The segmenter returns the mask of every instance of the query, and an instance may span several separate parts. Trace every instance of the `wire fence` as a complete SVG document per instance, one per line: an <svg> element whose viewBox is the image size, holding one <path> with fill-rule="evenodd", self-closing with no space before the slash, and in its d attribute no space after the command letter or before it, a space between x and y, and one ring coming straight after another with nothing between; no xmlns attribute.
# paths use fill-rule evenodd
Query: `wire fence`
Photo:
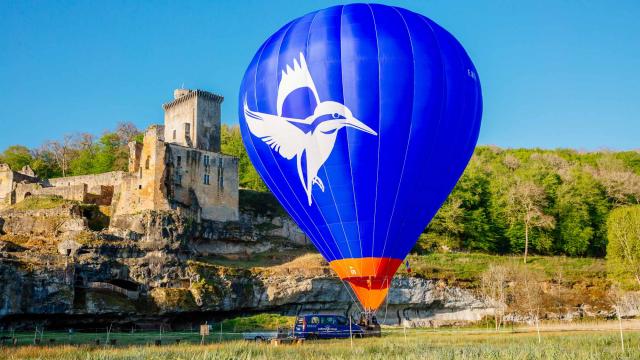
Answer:
<svg viewBox="0 0 640 360"><path fill-rule="evenodd" d="M130 345L162 345L188 343L193 344L205 344L243 339L243 332L225 331L214 331L220 328L219 324L212 324L208 335L202 336L199 329L180 331L166 331L161 328L157 330L139 330L135 329L127 331L119 330L113 331L108 328L55 330L49 330L40 327L30 331L24 330L16 331L8 330L0 331L0 345L9 346L38 345L82 345L107 346Z"/></svg>
<svg viewBox="0 0 640 360"><path fill-rule="evenodd" d="M180 331L166 331L163 326L155 330L133 328L127 331L120 329L114 331L109 327L59 330L48 330L43 327L38 327L31 330L22 330L18 331L9 329L0 329L0 346L19 346L32 345L47 346L60 345L115 346L144 345L207 344L246 340L249 333L264 331L275 337L278 330L292 336L288 328L243 331L223 326L219 323L208 324L208 335L201 335L199 327ZM486 334L529 333L538 331L535 326L522 325L503 326L497 330L493 327L478 324L468 327L436 327L426 328L403 326L382 326L382 336L414 336L434 334ZM540 332L576 332L580 331L589 332L605 332L616 331L633 332L640 331L640 319L626 319L621 322L609 320L587 320L570 322L564 321L546 321L541 323Z"/></svg>

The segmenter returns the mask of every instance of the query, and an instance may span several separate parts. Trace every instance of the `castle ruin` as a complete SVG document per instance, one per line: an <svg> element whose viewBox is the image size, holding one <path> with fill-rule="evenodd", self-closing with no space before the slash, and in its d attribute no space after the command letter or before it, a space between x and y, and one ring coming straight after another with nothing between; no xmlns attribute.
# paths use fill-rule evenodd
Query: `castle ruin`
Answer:
<svg viewBox="0 0 640 360"><path fill-rule="evenodd" d="M47 179L38 179L28 166L19 171L14 171L5 164L0 164L0 209L20 202L30 196L42 195L57 196L70 200L99 205L110 206L112 216L132 214L147 210L175 210L197 220L232 221L238 220L238 159L221 153L221 104L224 97L202 90L177 89L171 102L164 104L164 125L152 125L145 131L143 143L131 142L128 171L117 171L100 174Z"/></svg>

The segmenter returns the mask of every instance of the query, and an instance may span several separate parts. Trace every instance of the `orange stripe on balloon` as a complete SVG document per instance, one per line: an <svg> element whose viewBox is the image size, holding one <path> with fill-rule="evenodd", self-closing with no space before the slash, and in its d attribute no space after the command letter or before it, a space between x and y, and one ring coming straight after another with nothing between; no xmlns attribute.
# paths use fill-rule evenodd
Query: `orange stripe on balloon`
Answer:
<svg viewBox="0 0 640 360"><path fill-rule="evenodd" d="M338 275L343 280L349 283L365 310L372 311L377 310L384 301L387 294L392 278L402 261L401 259L377 257L367 257L363 258L350 258L331 261L330 266Z"/></svg>

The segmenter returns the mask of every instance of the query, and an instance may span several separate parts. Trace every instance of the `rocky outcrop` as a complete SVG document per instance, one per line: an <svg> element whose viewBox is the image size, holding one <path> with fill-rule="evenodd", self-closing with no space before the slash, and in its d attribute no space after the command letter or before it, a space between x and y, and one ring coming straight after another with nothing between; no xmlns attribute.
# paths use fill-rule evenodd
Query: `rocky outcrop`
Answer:
<svg viewBox="0 0 640 360"><path fill-rule="evenodd" d="M250 206L245 206L238 222L194 222L174 211L148 211L112 219L109 228L92 232L89 212L71 203L48 209L8 209L0 213L0 326L21 324L34 320L47 322L49 326L77 326L80 320L92 325L104 321L127 324L154 321L177 325L187 322L198 322L260 311L272 311L290 315L315 312L357 312L358 306L348 287L337 279L324 260L308 246L306 237L277 207L265 202L266 211L259 212ZM439 281L404 275L394 279L386 302L378 314L379 321L389 324L405 324L409 326L437 326L478 320L493 313L493 307L481 299L474 290ZM603 311L584 305L585 311Z"/></svg>
<svg viewBox="0 0 640 360"><path fill-rule="evenodd" d="M72 311L74 296L74 288L73 283L66 268L52 262L51 258L47 257L33 256L28 263L16 258L5 257L0 260L0 295L0 316L27 314L55 314L68 313Z"/></svg>
<svg viewBox="0 0 640 360"><path fill-rule="evenodd" d="M20 236L57 238L66 235L75 234L84 230L88 230L87 224L87 219L83 217L79 206L71 203L57 207L46 209L20 210L16 209L10 209L2 211L2 231L5 233Z"/></svg>
<svg viewBox="0 0 640 360"><path fill-rule="evenodd" d="M113 218L108 232L124 239L135 240L140 248L145 250L176 249L182 246L197 254L204 255L247 255L264 252L275 248L280 249L299 246L310 245L307 237L290 218L283 216L267 216L250 213L242 213L238 222L222 222L203 220L196 223L174 211L148 211L134 215L120 216Z"/></svg>
<svg viewBox="0 0 640 360"><path fill-rule="evenodd" d="M61 256L47 259L28 257L30 267L25 266L26 255L12 264L4 262L0 265L0 292L4 295L0 306L0 315L5 316L0 322L7 324L22 317L18 316L51 315L51 326L62 325L65 319L55 315L97 316L96 321L102 316L128 321L133 318L160 317L173 324L180 324L180 313L200 312L203 320L218 313L233 314L263 311L275 311L291 315L312 312L355 312L357 307L348 289L321 262L319 255L308 256L290 263L270 268L239 269L182 259L178 256L161 251L151 251L141 257L110 259L91 253L83 254L65 266ZM388 303L381 312L380 320L389 324L397 324L404 321L414 325L434 324L462 320L478 320L491 310L470 291L452 287L442 287L435 281L416 278L398 278L393 281ZM133 299L112 291L89 288L87 284L95 282L119 282L139 287L141 298ZM299 271L306 262L310 265Z"/></svg>

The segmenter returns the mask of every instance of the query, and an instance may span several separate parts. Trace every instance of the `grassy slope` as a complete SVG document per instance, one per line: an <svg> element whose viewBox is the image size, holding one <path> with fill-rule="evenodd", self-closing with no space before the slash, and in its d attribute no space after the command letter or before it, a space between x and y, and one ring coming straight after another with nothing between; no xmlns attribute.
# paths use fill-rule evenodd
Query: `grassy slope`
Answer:
<svg viewBox="0 0 640 360"><path fill-rule="evenodd" d="M443 280L449 283L464 287L477 287L482 274L491 264L510 265L518 265L522 263L522 257L493 255L477 253L436 253L427 255L410 255L408 259L412 270L412 275L429 279ZM606 284L606 265L604 259L590 258L577 258L545 256L529 256L527 267L542 274L548 280L557 280L569 285L588 280L589 282ZM201 257L196 260L206 263L234 268L250 269L265 268L276 266L293 268L310 265L317 266L322 263L320 255L309 250L300 249L285 252L275 251L257 254L245 259L236 259L232 260L212 257ZM404 265L398 269L397 274L404 276L408 275Z"/></svg>
<svg viewBox="0 0 640 360"><path fill-rule="evenodd" d="M11 207L17 210L29 210L50 209L58 207L67 204L72 204L77 202L62 199L61 197L53 196L31 196L16 204Z"/></svg>
<svg viewBox="0 0 640 360"><path fill-rule="evenodd" d="M410 255L409 261L413 272L418 276L434 279L441 279L467 286L476 287L482 274L491 264L502 265L517 265L522 264L522 257L510 256L500 256L476 253L450 253L448 254ZM573 283L587 280L606 281L605 259L538 256L533 256L528 259L527 267L543 274L548 279L561 279L566 283ZM407 273L402 267L398 273Z"/></svg>

